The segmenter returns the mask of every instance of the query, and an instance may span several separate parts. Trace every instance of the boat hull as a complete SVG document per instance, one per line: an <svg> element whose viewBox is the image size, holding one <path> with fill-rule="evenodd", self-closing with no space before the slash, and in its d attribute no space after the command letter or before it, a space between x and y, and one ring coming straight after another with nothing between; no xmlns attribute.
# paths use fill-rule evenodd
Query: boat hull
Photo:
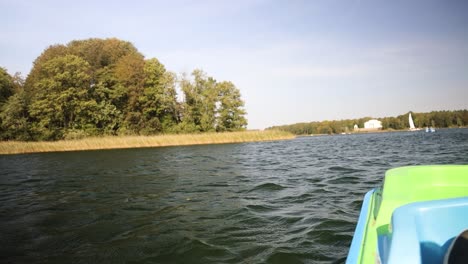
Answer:
<svg viewBox="0 0 468 264"><path fill-rule="evenodd" d="M468 165L432 165L430 166L412 166L393 169L386 172L384 183L382 188L377 188L368 192L365 196L355 233L352 242L346 263L350 264L356 263L385 263L386 258L382 257L385 246L381 246L381 250L379 252L379 243L385 243L384 237L391 237L393 231L391 225L392 219L392 215L397 208L414 203L456 198L464 197L468 197ZM405 263L402 258L394 263ZM468 221L466 224L468 229Z"/></svg>

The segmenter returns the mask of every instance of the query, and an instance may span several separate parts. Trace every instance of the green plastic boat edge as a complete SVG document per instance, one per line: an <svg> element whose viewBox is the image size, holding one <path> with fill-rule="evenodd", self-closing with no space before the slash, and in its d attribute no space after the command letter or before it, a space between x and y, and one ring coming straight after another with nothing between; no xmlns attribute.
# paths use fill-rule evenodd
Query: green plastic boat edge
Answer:
<svg viewBox="0 0 468 264"><path fill-rule="evenodd" d="M362 215L359 217L358 227L361 225L361 230L362 234L357 234L358 228L356 229L355 235L357 239L353 239L347 261L347 263L357 263L366 264L377 263L377 239L379 235L384 235L389 233L391 217L394 210L399 207L414 202L444 199L468 196L468 165L425 165L423 166L410 166L391 169L386 172L383 187L375 190L368 193L369 201L363 204L363 211L367 215ZM357 260L350 260L349 256L357 254ZM359 253L351 251L352 249L359 250ZM365 224L359 223L365 220Z"/></svg>

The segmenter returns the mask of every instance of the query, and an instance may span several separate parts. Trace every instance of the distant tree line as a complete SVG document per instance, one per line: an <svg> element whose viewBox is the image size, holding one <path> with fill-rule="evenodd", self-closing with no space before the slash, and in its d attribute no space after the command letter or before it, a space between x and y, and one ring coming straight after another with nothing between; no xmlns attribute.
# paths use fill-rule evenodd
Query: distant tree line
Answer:
<svg viewBox="0 0 468 264"><path fill-rule="evenodd" d="M75 40L65 45L51 45L33 62L33 67L24 81L19 73L11 77L4 68L0 68L0 140L54 140L80 138L86 136L109 135L150 135L162 133L189 133L223 131L236 131L245 129L247 124L245 116L244 104L239 91L232 82L224 81L217 81L200 70L194 70L190 76L184 75L180 77L169 71L155 58L147 59L129 42L112 38L100 39ZM177 94L178 88L182 93L180 100Z"/></svg>
<svg viewBox="0 0 468 264"><path fill-rule="evenodd" d="M287 131L297 135L318 134L334 134L353 131L354 125L358 125L358 127L363 128L365 122L371 119L376 119L370 117L363 117L365 118L331 121L327 121L303 123L298 123L289 125L275 126L266 129L273 129ZM468 126L468 110L457 110L455 111L434 111L426 113L418 113L412 112L412 117L416 127L424 128L425 127L432 127L443 128ZM401 130L409 128L409 113L395 117L375 118L381 121L384 130Z"/></svg>

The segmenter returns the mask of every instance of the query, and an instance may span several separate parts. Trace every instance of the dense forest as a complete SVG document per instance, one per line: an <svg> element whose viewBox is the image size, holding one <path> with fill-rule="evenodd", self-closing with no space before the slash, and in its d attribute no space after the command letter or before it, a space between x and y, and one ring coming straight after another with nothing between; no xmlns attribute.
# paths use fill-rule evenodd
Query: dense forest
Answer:
<svg viewBox="0 0 468 264"><path fill-rule="evenodd" d="M363 118L332 121L327 121L303 123L299 123L290 125L276 126L268 128L266 129L276 129L290 132L297 135L320 134L334 134L353 131L355 123L360 128L364 128L364 122L375 118L368 117ZM468 110L458 110L456 111L434 111L427 113L419 113L411 112L416 127L422 128L427 127L447 128L452 127L460 127L468 125ZM409 128L409 113L395 117L376 118L382 122L382 129L387 130L400 130Z"/></svg>
<svg viewBox="0 0 468 264"><path fill-rule="evenodd" d="M51 45L34 61L32 69L24 80L20 74L9 75L6 69L0 67L0 139L5 140L48 140L71 139L102 135L148 135L164 133L186 133L245 130L247 123L245 116L244 104L239 91L232 82L224 81L217 81L200 70L194 70L188 77L186 74L178 75L167 70L163 64L154 58L147 59L129 42L112 38L108 39L92 39L72 41L66 45ZM179 97L178 90L182 93Z"/></svg>

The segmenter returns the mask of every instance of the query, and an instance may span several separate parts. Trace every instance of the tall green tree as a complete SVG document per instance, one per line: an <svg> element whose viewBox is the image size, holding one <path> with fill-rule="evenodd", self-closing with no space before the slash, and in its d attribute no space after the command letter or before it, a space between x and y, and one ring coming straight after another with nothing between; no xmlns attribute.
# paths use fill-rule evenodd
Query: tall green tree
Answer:
<svg viewBox="0 0 468 264"><path fill-rule="evenodd" d="M89 63L92 70L94 72L99 69L116 64L122 57L132 54L137 54L141 55L135 47L129 42L113 38L104 39L94 38L83 40L75 40L70 42L67 46L69 53L81 57Z"/></svg>
<svg viewBox="0 0 468 264"><path fill-rule="evenodd" d="M203 71L197 69L192 72L193 81L188 80L187 78L182 78L181 85L185 100L183 106L182 122L186 128L201 132L215 131L216 113L216 105L218 98L218 91L216 81L213 77L208 77Z"/></svg>
<svg viewBox="0 0 468 264"><path fill-rule="evenodd" d="M92 104L89 103L90 75L89 73L90 69L89 64L81 58L74 55L64 55L66 56L57 57L44 63L40 74L41 78L35 84L35 88L34 100L31 106L30 111L31 116L37 121L37 129L45 136L44 139L60 139L65 129L81 129L85 127L90 118Z"/></svg>
<svg viewBox="0 0 468 264"><path fill-rule="evenodd" d="M124 118L121 130L123 133L136 134L145 127L142 111L143 111L139 98L144 94L144 67L145 63L142 55L137 53L131 53L119 59L115 66L115 75L120 85L124 86L126 91L125 96L126 106L123 112Z"/></svg>
<svg viewBox="0 0 468 264"><path fill-rule="evenodd" d="M64 45L51 45L43 51L39 57L33 62L33 66L30 72L26 78L24 86L27 92L34 92L35 85L41 78L43 64L48 61L57 57L64 56L68 54L68 48Z"/></svg>
<svg viewBox="0 0 468 264"><path fill-rule="evenodd" d="M9 97L13 95L15 92L15 87L13 79L4 68L0 67L0 108L7 101Z"/></svg>
<svg viewBox="0 0 468 264"><path fill-rule="evenodd" d="M247 121L245 117L246 112L243 107L244 107L244 103L241 98L240 91L235 87L233 83L224 81L225 82L218 83L217 86L219 101L217 113L216 130L219 131L236 131L240 130L245 129L247 125Z"/></svg>
<svg viewBox="0 0 468 264"><path fill-rule="evenodd" d="M216 80L212 77L208 77L203 71L199 70L195 70L193 74L195 81L196 90L200 92L200 103L199 107L200 113L200 127L202 132L211 132L215 130L217 109L216 108L218 100L218 89Z"/></svg>
<svg viewBox="0 0 468 264"><path fill-rule="evenodd" d="M27 95L24 91L21 91L10 97L3 107L0 113L0 138L4 140L29 140L34 139L34 135L31 134L31 125L28 108L29 104L29 99Z"/></svg>
<svg viewBox="0 0 468 264"><path fill-rule="evenodd" d="M178 120L177 103L177 98L175 86L176 79L174 74L166 71L165 67L156 59L145 60L144 72L145 76L144 92L140 99L143 111L143 116L145 123L144 134L151 134L163 132L169 132L173 130L176 125Z"/></svg>
<svg viewBox="0 0 468 264"><path fill-rule="evenodd" d="M98 134L113 135L117 134L118 131L124 120L123 111L126 107L127 93L126 87L119 83L111 66L106 66L106 67L99 69L95 72L95 83L91 85L91 96L96 102L96 110L94 114L94 120Z"/></svg>

